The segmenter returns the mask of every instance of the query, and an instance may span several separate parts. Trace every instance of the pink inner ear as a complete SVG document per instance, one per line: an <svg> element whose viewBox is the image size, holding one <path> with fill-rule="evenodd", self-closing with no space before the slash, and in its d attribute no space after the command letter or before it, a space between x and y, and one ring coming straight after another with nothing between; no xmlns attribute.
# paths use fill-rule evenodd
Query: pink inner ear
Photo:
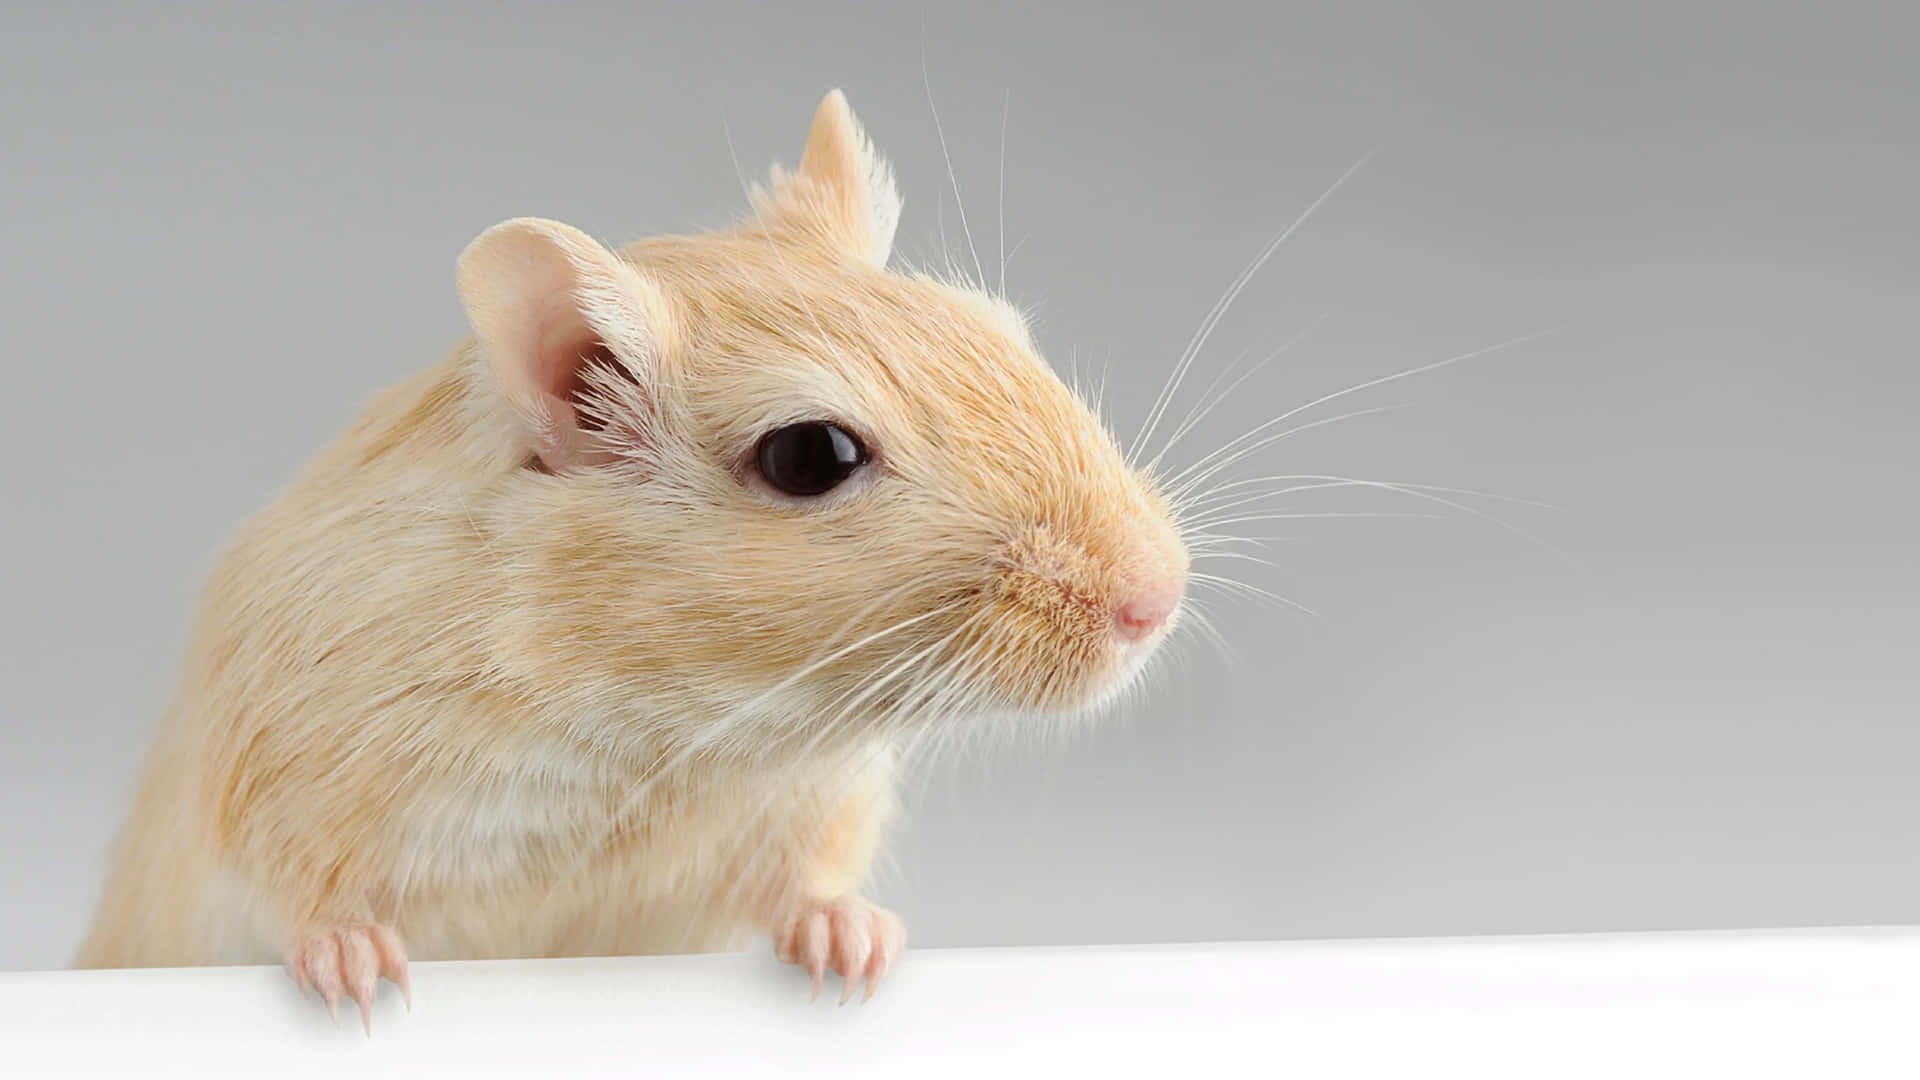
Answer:
<svg viewBox="0 0 1920 1080"><path fill-rule="evenodd" d="M607 421L580 403L594 389L587 376L594 367L636 384L638 379L608 345L583 324L568 326L564 324L549 327L537 355L536 376L548 417L545 445L553 448L540 454L545 465L552 470L571 464L602 465L621 459L621 455L604 447L597 436L608 426ZM640 429L625 424L623 434L641 437Z"/></svg>
<svg viewBox="0 0 1920 1080"><path fill-rule="evenodd" d="M579 383L583 355L592 347L601 345L581 314L575 309L566 290L557 288L536 302L532 314L535 344L532 377L538 391L552 401L570 402Z"/></svg>
<svg viewBox="0 0 1920 1080"><path fill-rule="evenodd" d="M604 364L623 374L627 370L587 324L566 290L555 290L537 304L533 316L535 346L531 376L546 413L546 429L541 434L541 460L551 470L571 464L605 464L616 456L595 446L591 434L604 426L599 419L575 406L587 386L586 371L588 364Z"/></svg>
<svg viewBox="0 0 1920 1080"><path fill-rule="evenodd" d="M574 422L582 430L596 432L604 429L605 421L579 405L583 396L592 389L587 377L591 369L601 369L629 382L637 383L637 379L627 367L617 359L611 348L596 338L592 338L579 348L580 358L573 367L571 384L565 389L564 399L572 409Z"/></svg>

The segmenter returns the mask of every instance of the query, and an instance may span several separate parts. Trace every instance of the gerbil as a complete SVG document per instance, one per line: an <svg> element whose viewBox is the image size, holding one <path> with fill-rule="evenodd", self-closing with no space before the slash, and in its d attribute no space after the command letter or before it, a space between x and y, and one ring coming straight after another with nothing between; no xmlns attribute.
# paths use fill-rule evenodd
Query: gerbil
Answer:
<svg viewBox="0 0 1920 1080"><path fill-rule="evenodd" d="M445 361L387 390L233 540L206 587L182 686L156 736L79 966L107 967L281 962L335 1008L344 993L366 1008L381 975L406 988L406 960L731 950L769 933L783 958L871 990L905 943L900 921L859 892L894 807L894 768L903 749L992 717L1081 715L1125 687L1177 621L1190 558L1166 501L1037 354L1020 313L993 294L886 266L901 204L891 175L836 90L820 104L797 171L776 170L740 223L706 234L648 239L616 253L563 223L522 217L488 228L458 257L456 283L473 335Z"/></svg>

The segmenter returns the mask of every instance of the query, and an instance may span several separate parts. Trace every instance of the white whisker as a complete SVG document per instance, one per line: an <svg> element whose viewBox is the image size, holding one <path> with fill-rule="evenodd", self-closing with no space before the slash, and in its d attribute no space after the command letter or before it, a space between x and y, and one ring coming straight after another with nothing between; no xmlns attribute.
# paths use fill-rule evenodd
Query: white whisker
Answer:
<svg viewBox="0 0 1920 1080"><path fill-rule="evenodd" d="M1260 425L1216 450L1176 476L1175 480L1196 468L1204 466L1220 455L1230 452L1239 444L1258 435L1261 431L1285 422L1289 419L1311 409L1344 396L1400 379L1431 371L1522 345L1558 332L1560 328L1556 327L1526 335L1366 381L1326 395L1290 410Z"/></svg>
<svg viewBox="0 0 1920 1080"><path fill-rule="evenodd" d="M588 858L623 827L627 819L661 780L702 751L710 749L730 735L733 724L813 672L871 643L949 611L961 602L954 601L883 628L798 669L746 703L706 726L700 735L686 741L676 754L663 752L643 778L627 795L598 840L583 851L571 867L550 883L536 911L536 916L572 881L586 864Z"/></svg>
<svg viewBox="0 0 1920 1080"><path fill-rule="evenodd" d="M1384 485L1396 489L1402 488L1451 494L1465 495L1537 508L1563 514L1568 512L1562 507L1541 501L1470 489L1400 481L1393 482L1314 474L1278 474L1239 480L1219 485L1200 496L1191 504L1196 506L1231 490L1266 482L1307 480L1327 482L1298 485L1279 489L1254 497L1265 497L1299 491L1355 486L1376 487Z"/></svg>
<svg viewBox="0 0 1920 1080"><path fill-rule="evenodd" d="M1157 396L1144 426L1133 444L1142 452L1166 407L1171 403L1186 372L1214 329L1246 286L1278 249L1378 151L1370 150L1344 172L1292 222L1272 238L1238 276L1204 319L1178 361L1162 393Z"/></svg>
<svg viewBox="0 0 1920 1080"><path fill-rule="evenodd" d="M1017 253L1032 236L1031 232L1025 234L1008 250L1003 258L1003 296L1004 294L1004 279L1006 267Z"/></svg>
<svg viewBox="0 0 1920 1080"><path fill-rule="evenodd" d="M1166 443L1144 467L1147 472L1153 471L1164 457L1184 436L1224 401L1248 379L1287 353L1325 321L1328 314L1324 313L1310 324L1267 355L1209 400L1207 398L1225 375L1218 376L1202 395L1203 405L1190 414L1171 435Z"/></svg>
<svg viewBox="0 0 1920 1080"><path fill-rule="evenodd" d="M956 207L975 267L975 285L984 289L984 273L968 226L957 178L935 105L928 69L923 58L923 75L930 111L934 122L956 201Z"/></svg>
<svg viewBox="0 0 1920 1080"><path fill-rule="evenodd" d="M1245 446L1236 449L1230 454L1209 464L1194 476L1192 467L1168 479L1167 486L1178 492L1184 492L1195 487L1254 453L1292 436L1320 427L1366 416L1397 411L1410 406L1396 404L1353 411L1301 424L1263 437Z"/></svg>
<svg viewBox="0 0 1920 1080"><path fill-rule="evenodd" d="M1318 519L1375 518L1441 519L1443 515L1393 512L1310 512L1306 513L1278 513L1247 515L1230 518L1197 522L1198 527L1222 527L1248 523L1281 520Z"/></svg>
<svg viewBox="0 0 1920 1080"><path fill-rule="evenodd" d="M1239 551L1212 551L1195 555L1194 561L1218 559L1229 559L1246 561L1272 568L1277 568L1275 563L1270 560Z"/></svg>
<svg viewBox="0 0 1920 1080"><path fill-rule="evenodd" d="M1249 493L1228 491L1243 485L1227 484L1182 501L1177 506L1176 515L1183 523L1190 516L1201 512L1218 513L1285 495L1317 490L1356 486L1345 482L1325 482L1323 483L1297 484L1268 490Z"/></svg>
<svg viewBox="0 0 1920 1080"><path fill-rule="evenodd" d="M1006 277L1008 257L1005 238L1005 188L1006 138L1011 92L1009 87L1003 98L1003 112L1000 139L998 190L998 240L1000 259L999 293L1004 298L1006 294Z"/></svg>
<svg viewBox="0 0 1920 1080"><path fill-rule="evenodd" d="M935 642L908 657L886 664L881 670L854 684L826 705L835 712L830 719L811 714L807 719L815 734L799 749L782 755L786 760L800 763L813 762L816 751L831 736L844 735L847 722L867 700L887 684L912 670L922 659L950 645L975 625L978 613ZM848 785L854 783L877 758L892 747L891 739L879 738L866 748L862 757L858 744L838 766L824 770L826 775L839 777L840 788L818 792L818 802L830 807L839 801ZM765 830L762 820L779 800L792 795L777 773L765 781L766 792L755 811L740 816L743 841L749 833ZM755 864L750 863L719 898L722 910L729 909L742 890L761 883ZM923 680L921 688L940 685L947 670L940 670ZM832 813L822 812L816 829L830 828ZM757 857L770 857L767 847L750 848Z"/></svg>
<svg viewBox="0 0 1920 1080"><path fill-rule="evenodd" d="M1208 574L1190 572L1189 577L1192 583L1230 590L1236 589L1286 605L1309 615L1318 615L1313 610L1294 600L1235 579Z"/></svg>
<svg viewBox="0 0 1920 1080"><path fill-rule="evenodd" d="M1186 616L1193 624L1210 638L1221 653L1230 657L1234 655L1232 647L1228 641L1214 625L1209 613L1197 603L1188 602Z"/></svg>
<svg viewBox="0 0 1920 1080"><path fill-rule="evenodd" d="M1213 496L1236 486L1273 480L1314 480L1327 482L1282 489L1269 495L1285 494L1290 491L1327 487L1358 487L1385 490L1443 505L1496 525L1548 550L1564 556L1565 552L1531 533L1503 519L1474 507L1441 497L1437 492L1473 496L1534 506L1557 512L1565 512L1553 505L1465 489L1444 487L1436 485L1413 484L1305 474L1291 474L1275 477L1256 478L1224 485L1209 494ZM1209 512L1219 512L1225 507L1215 506ZM1189 513L1194 507L1190 505L1182 509ZM1263 496L1256 496L1244 501L1254 501Z"/></svg>

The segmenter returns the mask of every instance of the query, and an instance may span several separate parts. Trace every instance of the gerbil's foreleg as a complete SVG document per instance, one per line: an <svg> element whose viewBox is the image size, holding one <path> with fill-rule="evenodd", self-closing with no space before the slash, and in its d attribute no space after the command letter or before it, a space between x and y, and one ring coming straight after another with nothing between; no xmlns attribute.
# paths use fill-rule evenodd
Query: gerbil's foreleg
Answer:
<svg viewBox="0 0 1920 1080"><path fill-rule="evenodd" d="M358 1004L365 1029L370 1033L370 1009L378 979L385 975L401 990L410 1009L411 999L405 951L398 935L378 925L346 925L329 930L312 930L295 936L285 953L285 965L305 995L310 986L318 990L337 1022L338 1004L343 992Z"/></svg>
<svg viewBox="0 0 1920 1080"><path fill-rule="evenodd" d="M406 949L394 921L396 903L381 883L390 879L399 857L389 800L408 797L394 773L402 769L395 754L382 748L364 751L366 766L348 771L333 763L355 751L334 751L312 731L286 722L250 737L220 780L227 797L215 830L222 842L221 858L241 885L239 905L220 914L227 923L244 916L258 952L278 956L303 993L316 988L336 1021L341 996L353 998L367 1028L378 981L385 976L410 998Z"/></svg>
<svg viewBox="0 0 1920 1080"><path fill-rule="evenodd" d="M818 997L826 969L843 977L842 1005L864 978L868 998L903 951L907 939L904 924L896 914L865 899L858 891L876 854L884 827L894 811L890 757L854 782L856 790L839 801L833 812L820 822L792 866L794 873L769 913L767 924L778 957L784 962L800 964L812 977L814 998Z"/></svg>

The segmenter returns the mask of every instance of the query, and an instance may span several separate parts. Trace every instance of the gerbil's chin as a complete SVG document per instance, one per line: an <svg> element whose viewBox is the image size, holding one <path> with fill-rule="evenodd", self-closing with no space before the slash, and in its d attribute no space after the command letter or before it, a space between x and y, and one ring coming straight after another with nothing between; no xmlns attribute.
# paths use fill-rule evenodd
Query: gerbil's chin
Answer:
<svg viewBox="0 0 1920 1080"><path fill-rule="evenodd" d="M1149 637L1133 641L1119 640L1114 643L1109 661L1088 679L1080 701L1071 704L1065 711L1081 714L1096 713L1113 704L1129 691L1140 686L1150 661L1177 624L1177 613Z"/></svg>

